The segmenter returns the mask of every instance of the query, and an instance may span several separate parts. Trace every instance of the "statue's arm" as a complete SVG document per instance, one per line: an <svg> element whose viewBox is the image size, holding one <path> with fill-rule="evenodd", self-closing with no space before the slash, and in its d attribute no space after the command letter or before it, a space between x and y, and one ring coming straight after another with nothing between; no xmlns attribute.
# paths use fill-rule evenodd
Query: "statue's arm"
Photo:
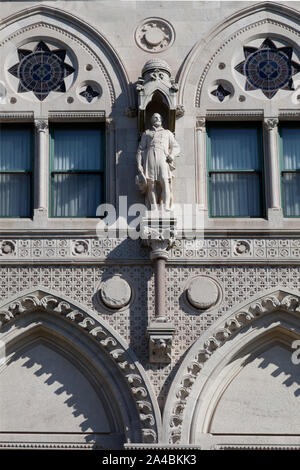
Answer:
<svg viewBox="0 0 300 470"><path fill-rule="evenodd" d="M169 160L173 161L175 157L179 156L180 154L180 147L174 136L172 132L170 130L169 139Z"/></svg>
<svg viewBox="0 0 300 470"><path fill-rule="evenodd" d="M144 170L143 169L143 153L146 149L146 135L147 134L143 133L141 140L139 144L136 157L137 161L137 167L139 172L143 174Z"/></svg>

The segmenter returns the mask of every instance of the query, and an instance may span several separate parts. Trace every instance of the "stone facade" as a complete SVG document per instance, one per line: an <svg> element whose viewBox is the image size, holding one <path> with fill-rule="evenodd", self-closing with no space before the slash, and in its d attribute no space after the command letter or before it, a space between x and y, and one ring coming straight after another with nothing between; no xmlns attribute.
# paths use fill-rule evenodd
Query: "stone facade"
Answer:
<svg viewBox="0 0 300 470"><path fill-rule="evenodd" d="M154 448L248 449L300 448L298 404L300 369L292 360L293 345L300 338L300 219L283 217L278 151L278 128L282 122L299 122L300 48L300 2L229 2L184 1L170 2L92 1L1 1L0 58L0 123L34 127L33 217L23 218L0 218L0 352L0 448L82 448L89 449ZM144 200L136 184L136 150L152 109L160 111L181 147L173 188L174 204L193 212L197 220L180 218L175 210L170 219L143 219L144 239L134 238L126 225L135 213L117 227L96 217L50 217L50 130L52 124L97 123L105 129L105 202L113 205L119 215L126 197L126 208ZM264 218L209 217L206 157L206 132L209 122L260 122L264 141ZM257 52L268 38L277 50L292 50L289 83L273 92L247 86L238 66L246 60L243 46ZM27 81L28 77L15 65L41 47L58 62L64 56L59 84L41 92Z"/></svg>

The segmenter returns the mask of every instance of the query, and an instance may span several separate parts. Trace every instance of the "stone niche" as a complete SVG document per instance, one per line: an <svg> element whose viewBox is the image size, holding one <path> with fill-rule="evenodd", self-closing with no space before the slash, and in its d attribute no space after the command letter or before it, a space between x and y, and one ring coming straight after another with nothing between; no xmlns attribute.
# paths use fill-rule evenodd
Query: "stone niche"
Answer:
<svg viewBox="0 0 300 470"><path fill-rule="evenodd" d="M178 86L175 81L171 76L171 70L166 61L159 59L152 59L146 62L142 70L142 75L137 82L138 104L138 120L139 132L142 133L146 129L151 127L150 119L153 113L159 113L162 117L164 128L168 129L174 132L175 128L176 110L177 101L176 96L178 90Z"/></svg>

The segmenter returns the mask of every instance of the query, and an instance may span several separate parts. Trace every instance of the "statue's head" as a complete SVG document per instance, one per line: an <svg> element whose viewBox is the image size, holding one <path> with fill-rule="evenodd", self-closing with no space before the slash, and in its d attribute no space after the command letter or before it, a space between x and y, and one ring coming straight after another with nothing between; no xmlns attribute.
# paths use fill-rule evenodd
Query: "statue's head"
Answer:
<svg viewBox="0 0 300 470"><path fill-rule="evenodd" d="M151 118L151 123L154 127L158 127L162 125L162 119L160 114L158 113L154 113Z"/></svg>

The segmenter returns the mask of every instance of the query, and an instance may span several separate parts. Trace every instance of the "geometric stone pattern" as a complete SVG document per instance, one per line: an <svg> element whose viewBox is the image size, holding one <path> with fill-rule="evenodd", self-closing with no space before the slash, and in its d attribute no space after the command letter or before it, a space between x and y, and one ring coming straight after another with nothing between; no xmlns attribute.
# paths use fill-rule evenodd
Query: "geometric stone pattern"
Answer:
<svg viewBox="0 0 300 470"><path fill-rule="evenodd" d="M84 239L62 238L47 237L42 239L29 238L11 239L4 238L0 239L0 253L1 261L19 258L23 261L27 259L38 259L48 261L53 260L61 262L65 260L85 258L85 260L124 259L124 260L137 259L149 260L149 250L138 241L122 238L109 238L88 237ZM286 238L249 238L245 239L233 238L206 238L193 240L177 239L169 254L169 261L184 260L207 262L224 261L229 262L252 261L263 262L271 260L277 261L294 260L300 257L300 239Z"/></svg>
<svg viewBox="0 0 300 470"><path fill-rule="evenodd" d="M175 328L172 344L172 356L170 364L148 364L147 326L155 320L154 305L154 285L152 265L119 266L89 265L71 266L55 265L45 266L38 266L0 266L0 295L3 300L28 289L35 288L53 290L90 308L96 312L129 343L132 349L145 368L162 408L172 379L177 371L181 358L188 348L223 314L236 305L264 290L280 286L299 291L300 281L300 266L253 266L249 265L215 266L192 265L188 266L178 265L166 265L166 313ZM106 309L93 302L103 278L119 275L126 279L134 293L131 303L120 312L108 313ZM222 302L206 312L195 309L186 300L185 291L191 279L196 276L208 276L219 284L223 293Z"/></svg>

